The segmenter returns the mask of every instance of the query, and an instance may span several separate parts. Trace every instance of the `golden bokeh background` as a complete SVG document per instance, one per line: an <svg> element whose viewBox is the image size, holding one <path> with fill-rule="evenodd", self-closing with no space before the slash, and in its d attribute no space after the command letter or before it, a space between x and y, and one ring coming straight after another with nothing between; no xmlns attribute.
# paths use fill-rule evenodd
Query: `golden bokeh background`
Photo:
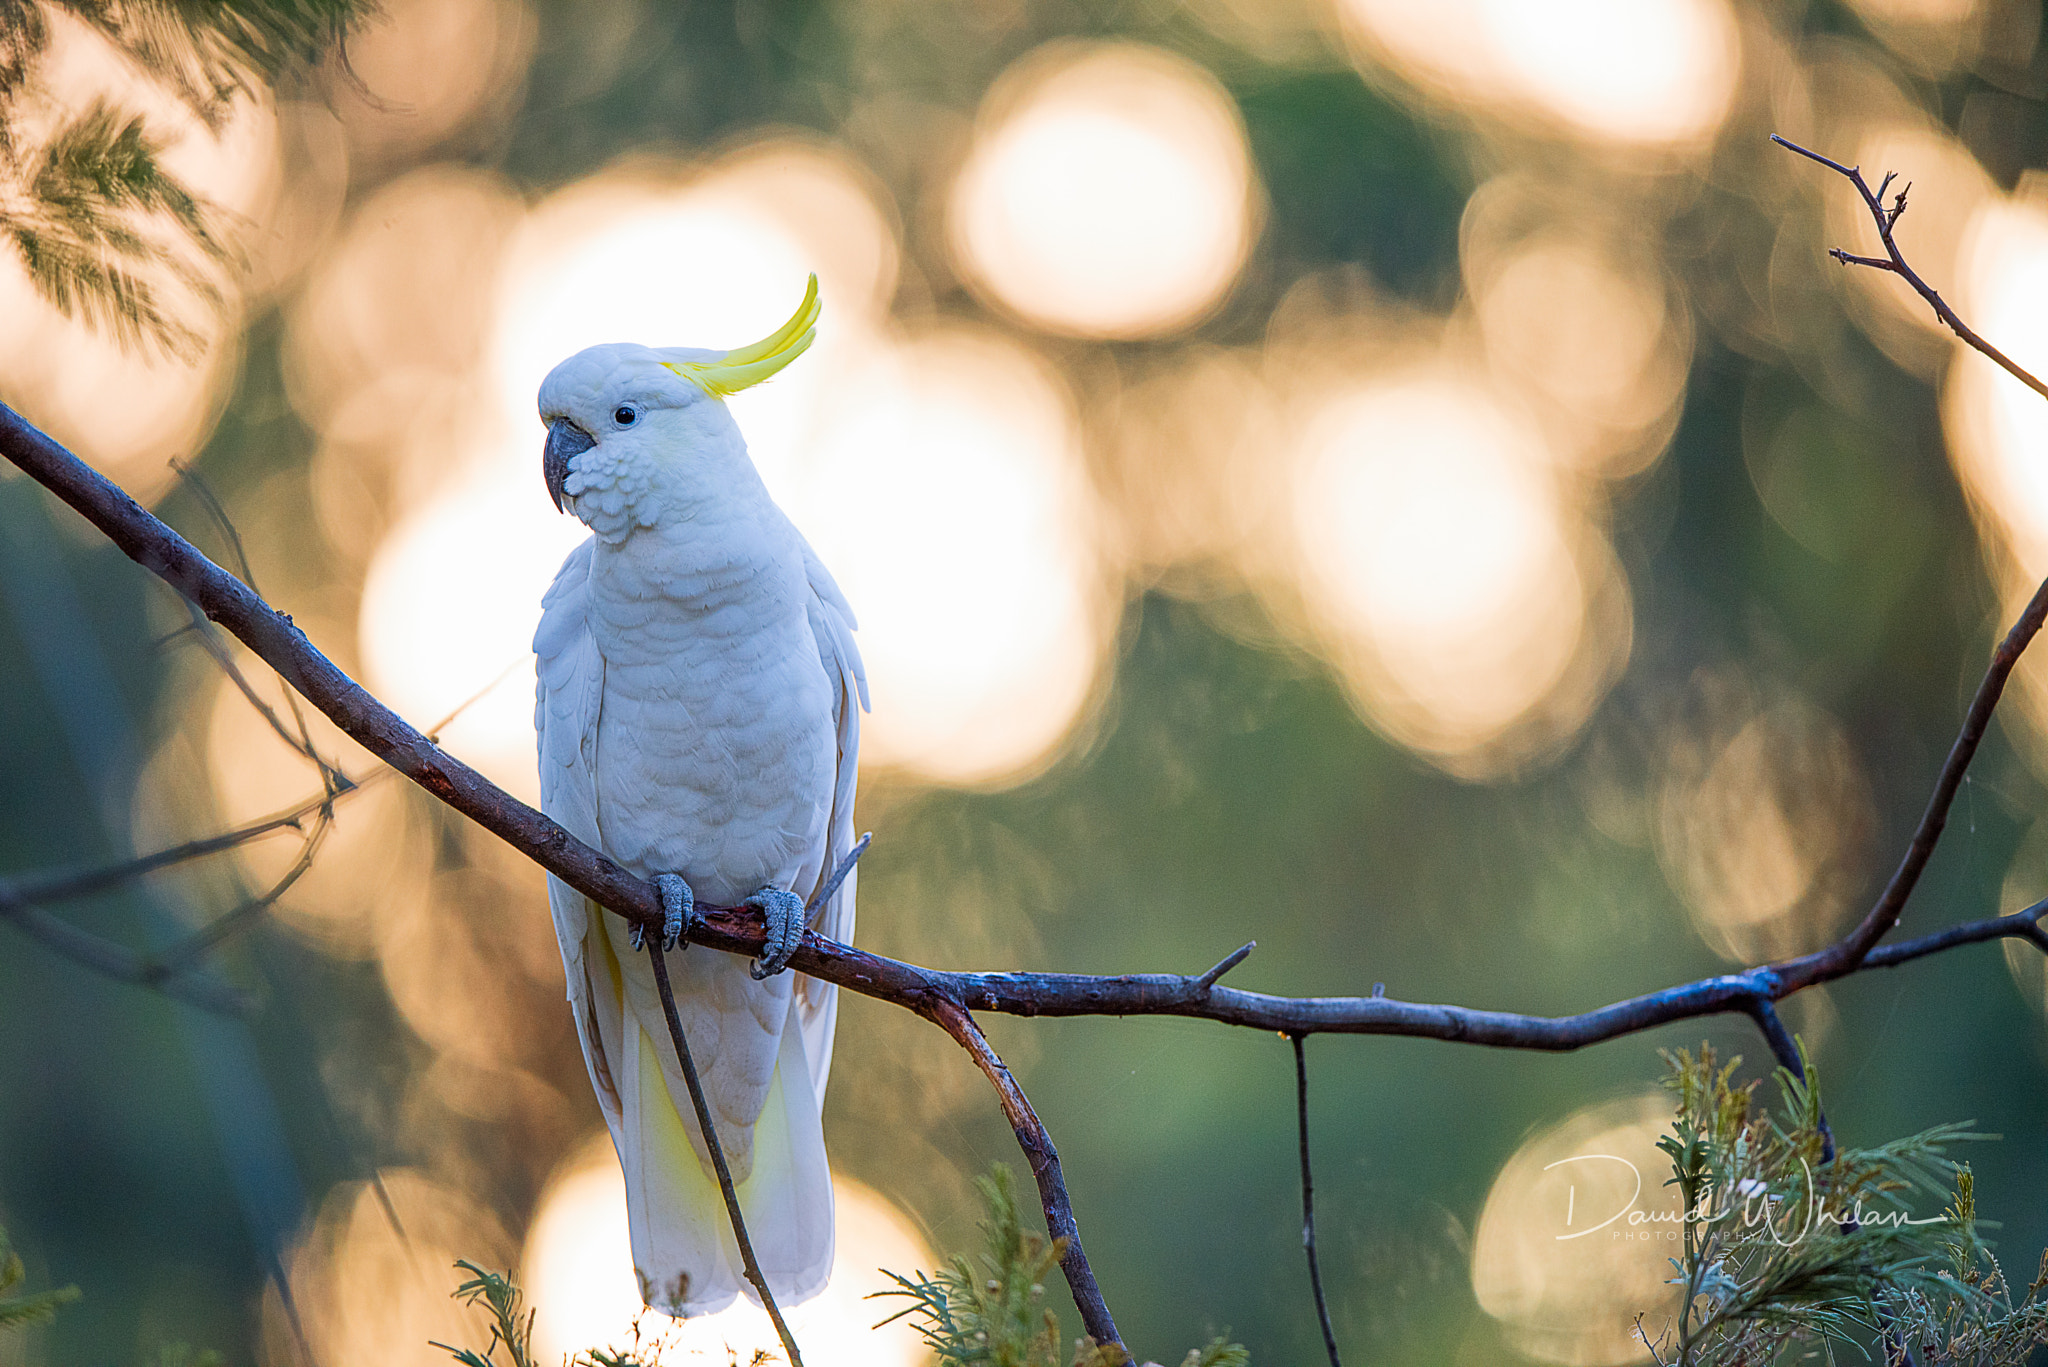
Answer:
<svg viewBox="0 0 2048 1367"><path fill-rule="evenodd" d="M731 403L765 479L855 603L876 708L864 728L862 943L942 967L1190 971L1257 934L1244 985L1560 1012L1828 942L1867 905L1921 800L1990 636L2048 572L2048 404L1959 344L1896 279L1825 257L1874 245L1849 187L1766 143L1773 131L1913 184L1900 243L1947 299L2022 364L2048 370L2048 111L2039 7L2014 1L1200 0L1089 14L1057 0L839 0L670 12L645 0L392 0L314 87L244 102L212 133L66 19L39 98L53 112L108 94L165 121L172 160L236 225L233 288L190 359L123 347L60 315L0 253L0 395L232 565L235 552L170 462L191 461L226 506L256 583L340 665L514 795L535 801L530 640L541 592L582 531L545 501L532 396L554 363L593 342L733 346L771 330L815 271L825 314L803 362ZM69 1073L0 1072L20 1114L0 1130L0 1219L65 1282L71 1255L110 1268L87 1326L28 1341L24 1364L119 1352L159 1331L217 1339L233 1362L431 1362L477 1329L448 1299L456 1257L521 1270L549 1360L635 1332L615 1166L582 1075L537 871L404 786L315 716L313 747L354 777L312 866L226 962L267 1004L234 1043L98 985L93 1007L151 1039L147 1067L101 1075L110 1025L56 1047ZM1607 1200L1626 1156L1661 1193L1649 1041L1555 1062L1348 1042L1318 1055L1329 1257L1345 1350L1385 1361L1619 1364L1647 1359L1630 1326L1668 1300L1659 1250L1557 1233L1558 1203ZM1058 1136L1104 1286L1151 1357L1233 1325L1260 1361L1309 1360L1276 1053L1264 1042L1153 1021L993 1026ZM73 589L5 567L13 867L148 849L301 805L322 773L192 643L183 611L114 570L79 568ZM1015 1151L972 1069L918 1021L851 1001L827 1121L839 1170L843 1276L795 1321L818 1363L918 1363L915 1340L861 1295L974 1240L970 1176ZM1971 1114L2014 1138L1984 1169L2013 1238L2038 1242L2047 998L2039 956L2013 942L1903 987L1840 986L1787 1007L1864 1133ZM2014 910L2047 892L2048 663L2029 659L1932 878L1940 918ZM305 834L290 829L161 877L103 929L162 940L284 875ZM101 1213L52 1234L89 1182L134 1181L155 1107L194 1177L145 1202L174 1231L204 1193L237 1221L160 1249ZM84 567L89 543L20 487L0 477L8 537ZM704 1325L640 1324L678 1362L768 1342L743 1311ZM78 600L113 684L91 686L31 628ZM66 707L125 697L126 757L95 769ZM36 951L15 946L0 1025L44 1020ZM236 649L257 698L295 729L279 684ZM1948 1067L2000 1030L2005 1061Z"/></svg>

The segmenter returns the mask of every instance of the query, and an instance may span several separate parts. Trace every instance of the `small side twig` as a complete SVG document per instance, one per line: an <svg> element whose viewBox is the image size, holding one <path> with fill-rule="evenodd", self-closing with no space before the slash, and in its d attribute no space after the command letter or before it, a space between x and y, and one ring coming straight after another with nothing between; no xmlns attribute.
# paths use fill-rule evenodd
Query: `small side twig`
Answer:
<svg viewBox="0 0 2048 1367"><path fill-rule="evenodd" d="M1293 1050L1296 1084L1299 1151L1303 1216L1303 1243L1306 1253L1312 1291L1322 1335L1331 1367L1342 1367L1320 1273L1315 1231L1312 1171L1310 1155L1308 1120L1308 1088L1303 1034L1293 1033L1288 1036Z"/></svg>
<svg viewBox="0 0 2048 1367"><path fill-rule="evenodd" d="M1123 1343L1084 1253L1056 1148L1026 1094L991 1046L970 1013L957 1002L944 996L932 996L914 1008L943 1029L961 1045L992 1084L1039 1188L1049 1234L1064 1245L1060 1263L1086 1330L1098 1343Z"/></svg>
<svg viewBox="0 0 2048 1367"><path fill-rule="evenodd" d="M317 751L310 740L310 733L294 702L293 708L298 727L289 727L261 695L236 662L232 654L197 609L188 603L192 616L191 625L203 647L223 673L286 746L316 766L330 785L337 771ZM287 700L293 700L296 696L286 689Z"/></svg>
<svg viewBox="0 0 2048 1367"><path fill-rule="evenodd" d="M1894 177L1889 172L1874 191L1867 183L1858 167L1850 167L1773 133L1770 140L1845 177L1855 187L1873 219L1886 254L1883 258L1860 256L1835 248L1829 254L1840 263L1896 272L1930 306L1940 321L1965 343L1980 352L2044 398L2048 398L2048 386L1970 328L1925 280L1908 265L1894 238L1894 229L1906 206L1907 187L1899 191L1892 206L1887 209L1882 198Z"/></svg>
<svg viewBox="0 0 2048 1367"><path fill-rule="evenodd" d="M1960 924L1910 940L1878 947L1865 956L1861 964L1864 968L1893 967L1961 945L2003 938L2023 938L2048 955L2048 927L2043 924L2044 916L2048 916L2048 898L2015 913Z"/></svg>
<svg viewBox="0 0 2048 1367"><path fill-rule="evenodd" d="M1226 956L1195 980L1197 986L1204 991L1212 988L1223 975L1244 961L1257 946L1257 941L1253 940L1246 943Z"/></svg>
<svg viewBox="0 0 2048 1367"><path fill-rule="evenodd" d="M166 995L218 1015L245 1016L253 1006L248 996L233 985L207 974L166 974L159 969L152 958L76 927L22 898L6 885L0 883L0 918L57 954L112 980L155 988Z"/></svg>
<svg viewBox="0 0 2048 1367"><path fill-rule="evenodd" d="M2044 580L1996 650L1974 695L1962 727L1947 756L1927 806L1895 873L1874 905L1851 932L1826 949L1792 962L1793 974L1823 968L1829 972L1859 966L1898 921L1945 828L1947 816L1988 727L2005 686L2023 654L2048 620L2048 580Z"/></svg>
<svg viewBox="0 0 2048 1367"><path fill-rule="evenodd" d="M681 1025L660 937L648 936L646 945L671 1039L707 1149L710 1154L748 1281L753 1285L782 1342L791 1367L803 1367L799 1349L755 1257L729 1167L716 1133L711 1112Z"/></svg>
<svg viewBox="0 0 2048 1367"><path fill-rule="evenodd" d="M1766 997L1759 995L1750 1004L1749 1013L1757 1025L1778 1064L1802 1084L1807 1081L1805 1060L1796 1040L1785 1026L1773 1003ZM1831 1127L1824 1113L1819 1116L1818 1126L1823 1142L1822 1162L1832 1163L1835 1153L1835 1145Z"/></svg>
<svg viewBox="0 0 2048 1367"><path fill-rule="evenodd" d="M843 858L826 881L808 903L805 910L807 920L836 893L872 842L874 836L870 832L863 834Z"/></svg>
<svg viewBox="0 0 2048 1367"><path fill-rule="evenodd" d="M382 769L360 781L343 776L335 794L323 793L271 816L213 836L188 841L125 861L83 870L62 870L18 876L10 880L16 895L33 903L47 903L82 898L117 888L163 868L222 853L282 829L304 830L305 819L331 806L336 799L390 772Z"/></svg>

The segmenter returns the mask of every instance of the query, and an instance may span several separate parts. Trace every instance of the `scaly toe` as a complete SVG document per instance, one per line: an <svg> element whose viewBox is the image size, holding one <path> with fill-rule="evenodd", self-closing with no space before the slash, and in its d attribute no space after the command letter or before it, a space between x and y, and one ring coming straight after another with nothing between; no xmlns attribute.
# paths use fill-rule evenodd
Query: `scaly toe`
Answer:
<svg viewBox="0 0 2048 1367"><path fill-rule="evenodd" d="M654 880L664 909L663 942L664 951L673 951L680 946L686 947L688 933L699 921L694 905L694 897L686 881L677 873L656 874ZM638 942L639 932L636 927L636 949L642 947Z"/></svg>
<svg viewBox="0 0 2048 1367"><path fill-rule="evenodd" d="M743 904L763 912L766 932L761 956L750 968L751 975L758 981L782 972L801 941L804 928L805 908L801 898L789 891L775 888L763 888L747 898Z"/></svg>

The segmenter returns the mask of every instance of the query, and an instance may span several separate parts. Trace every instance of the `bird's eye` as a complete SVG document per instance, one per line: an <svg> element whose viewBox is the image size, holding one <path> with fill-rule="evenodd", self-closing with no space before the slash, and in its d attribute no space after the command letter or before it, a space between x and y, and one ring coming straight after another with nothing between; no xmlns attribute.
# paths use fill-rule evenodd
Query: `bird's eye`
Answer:
<svg viewBox="0 0 2048 1367"><path fill-rule="evenodd" d="M622 405L614 410L613 419L616 425L621 428L629 427L635 424L640 416L638 410L630 405Z"/></svg>

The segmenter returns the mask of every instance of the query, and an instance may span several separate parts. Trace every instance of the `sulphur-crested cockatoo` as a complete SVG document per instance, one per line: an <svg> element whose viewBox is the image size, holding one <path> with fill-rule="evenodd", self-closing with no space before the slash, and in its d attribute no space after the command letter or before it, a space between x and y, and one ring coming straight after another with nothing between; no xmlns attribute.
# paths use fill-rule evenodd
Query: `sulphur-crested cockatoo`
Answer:
<svg viewBox="0 0 2048 1367"><path fill-rule="evenodd" d="M768 949L755 965L721 952L666 950L677 1004L760 1264L779 1303L797 1303L823 1289L833 1257L833 1199L820 1119L836 1019L836 988L780 972L805 927L805 906L852 848L858 723L866 688L850 607L815 553L768 495L723 398L772 376L809 346L820 307L815 276L795 317L764 341L730 352L607 344L562 361L539 390L547 490L594 533L568 556L546 596L535 642L542 807L569 831L661 888L671 941L686 928L694 900L760 907L769 923ZM736 1243L666 1025L648 957L626 924L551 876L550 899L580 1045L624 1170L632 1252L645 1302L676 1315L712 1313L746 1290ZM852 938L856 880L850 876L815 912L815 929L841 942Z"/></svg>

